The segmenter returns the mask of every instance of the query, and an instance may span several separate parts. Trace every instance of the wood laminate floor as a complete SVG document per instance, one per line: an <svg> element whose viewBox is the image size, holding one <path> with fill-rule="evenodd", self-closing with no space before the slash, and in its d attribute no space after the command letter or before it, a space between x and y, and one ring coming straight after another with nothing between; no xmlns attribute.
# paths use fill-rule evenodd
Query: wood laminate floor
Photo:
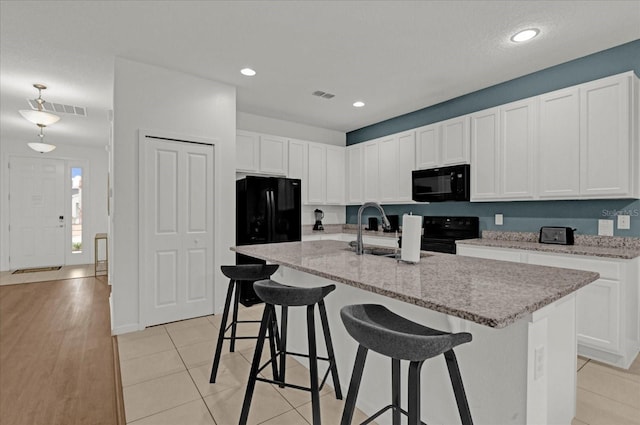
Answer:
<svg viewBox="0 0 640 425"><path fill-rule="evenodd" d="M68 425L112 425L117 423L116 402L116 385L114 377L114 355L110 327L109 296L110 290L105 278L85 277L62 280L0 286L0 423L15 425L63 424Z"/></svg>

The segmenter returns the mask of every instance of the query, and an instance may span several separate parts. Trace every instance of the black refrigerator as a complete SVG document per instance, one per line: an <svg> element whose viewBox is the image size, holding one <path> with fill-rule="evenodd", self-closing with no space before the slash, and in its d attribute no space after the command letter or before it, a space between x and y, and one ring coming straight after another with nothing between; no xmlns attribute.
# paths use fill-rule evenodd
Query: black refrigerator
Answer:
<svg viewBox="0 0 640 425"><path fill-rule="evenodd" d="M301 241L301 180L273 177L248 176L236 181L236 245L246 245L297 241ZM250 283L242 282L240 286L240 302L246 306L252 305L260 302ZM265 262L254 258L236 254L236 264L256 264Z"/></svg>

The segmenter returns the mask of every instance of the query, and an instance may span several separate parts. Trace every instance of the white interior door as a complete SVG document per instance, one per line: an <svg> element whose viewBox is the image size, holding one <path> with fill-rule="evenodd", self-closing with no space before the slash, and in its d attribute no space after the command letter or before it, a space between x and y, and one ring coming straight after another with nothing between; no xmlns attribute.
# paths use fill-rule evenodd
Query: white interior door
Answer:
<svg viewBox="0 0 640 425"><path fill-rule="evenodd" d="M11 269L64 265L65 253L64 247L65 241L65 184L65 165L64 160L44 158L22 157L12 157L10 161L10 265Z"/></svg>
<svg viewBox="0 0 640 425"><path fill-rule="evenodd" d="M140 226L143 233L140 246L140 265L142 322L147 326L206 315L213 313L214 252L214 146L210 145L163 140L142 134L140 141L141 174L140 189Z"/></svg>

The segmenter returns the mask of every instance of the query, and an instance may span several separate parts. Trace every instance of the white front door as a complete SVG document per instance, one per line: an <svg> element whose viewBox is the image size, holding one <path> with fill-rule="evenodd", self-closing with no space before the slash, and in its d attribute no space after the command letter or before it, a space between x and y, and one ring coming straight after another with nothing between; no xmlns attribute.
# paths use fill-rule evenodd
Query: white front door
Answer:
<svg viewBox="0 0 640 425"><path fill-rule="evenodd" d="M140 244L140 265L142 324L147 326L206 315L213 313L214 252L214 147L210 145L166 140L142 134L140 140L140 198L140 225L142 233Z"/></svg>
<svg viewBox="0 0 640 425"><path fill-rule="evenodd" d="M65 211L65 165L64 160L44 158L20 157L11 157L10 162L10 193L9 197L10 211L10 265L11 269L64 265L65 257Z"/></svg>

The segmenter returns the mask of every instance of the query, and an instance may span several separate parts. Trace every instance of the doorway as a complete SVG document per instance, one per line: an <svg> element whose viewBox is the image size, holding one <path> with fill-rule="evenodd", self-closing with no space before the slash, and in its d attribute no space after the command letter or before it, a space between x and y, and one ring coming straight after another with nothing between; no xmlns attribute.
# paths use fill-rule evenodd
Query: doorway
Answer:
<svg viewBox="0 0 640 425"><path fill-rule="evenodd" d="M147 326L213 314L214 252L214 145L173 138L154 136L141 132L139 143L140 161L139 204L140 242L140 300L141 324Z"/></svg>

